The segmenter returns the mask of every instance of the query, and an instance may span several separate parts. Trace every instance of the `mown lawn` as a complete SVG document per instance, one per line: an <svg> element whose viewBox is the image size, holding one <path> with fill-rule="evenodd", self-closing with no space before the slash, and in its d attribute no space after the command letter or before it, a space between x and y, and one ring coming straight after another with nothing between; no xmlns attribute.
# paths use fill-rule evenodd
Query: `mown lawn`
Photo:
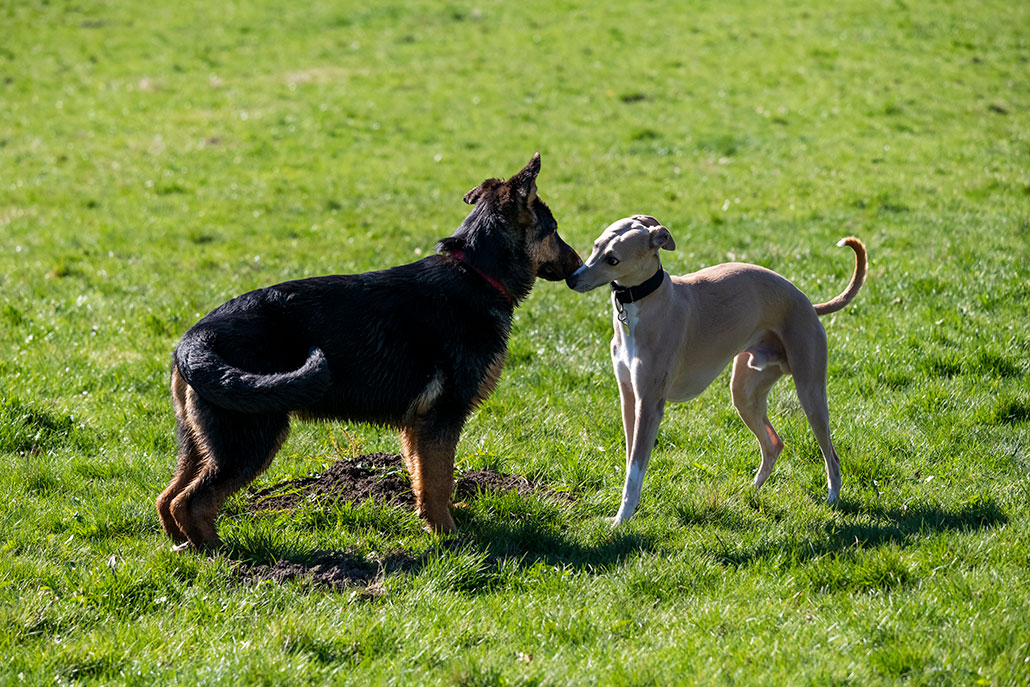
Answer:
<svg viewBox="0 0 1030 687"><path fill-rule="evenodd" d="M86 2L9 0L0 7L0 642L1 684L878 685L1026 685L1030 671L1030 4L1004 1L651 3L523 2ZM572 501L489 493L455 508L461 534L436 540L405 509L362 503L253 514L244 493L231 501L219 523L227 551L214 557L171 553L152 504L174 466L173 418L166 388L171 350L195 319L234 294L289 278L378 268L416 259L461 223L463 193L487 177L513 174L536 150L544 156L539 185L566 239L583 253L607 223L638 211L655 215L673 231L679 249L664 258L670 271L686 272L729 259L753 261L781 272L817 301L836 295L850 276L852 257L833 243L850 233L870 249L870 277L854 305L828 318L831 422L842 463L842 503L828 509L821 457L788 380L772 392L772 417L787 445L773 476L758 495L749 488L759 449L731 406L725 374L697 401L668 408L636 519L613 532L624 463L616 390L606 352L611 327L606 296L542 282L518 313L502 383L469 424L459 447L460 466L527 475ZM342 456L399 449L394 433L366 425L300 425L256 489L317 471ZM304 582L253 582L240 573L249 565L308 560L326 550L377 562L401 555L417 563L386 571L372 584L329 589Z"/></svg>

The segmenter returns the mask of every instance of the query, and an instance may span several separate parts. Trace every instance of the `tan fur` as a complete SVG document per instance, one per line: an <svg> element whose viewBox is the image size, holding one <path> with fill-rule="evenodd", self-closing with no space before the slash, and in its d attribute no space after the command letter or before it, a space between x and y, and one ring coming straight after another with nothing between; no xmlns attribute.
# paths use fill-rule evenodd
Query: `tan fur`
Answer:
<svg viewBox="0 0 1030 687"><path fill-rule="evenodd" d="M499 355L489 367L485 376L480 386L476 399L476 407L491 395L498 383L506 361L507 355L506 349Z"/></svg>
<svg viewBox="0 0 1030 687"><path fill-rule="evenodd" d="M186 536L175 520L171 513L171 502L195 477L199 464L191 457L190 452L184 446L180 446L176 475L170 484L159 496L156 502L157 509L162 526L166 533L177 543L186 542ZM180 427L186 423L186 398L187 386L177 369L173 368L171 376L171 393L175 415Z"/></svg>
<svg viewBox="0 0 1030 687"><path fill-rule="evenodd" d="M817 315L841 309L857 295L866 271L866 250L860 240L850 237L838 244L851 246L856 256L855 273L847 289L831 301L816 307L794 285L773 271L753 265L729 262L682 276L667 276L657 290L632 304L616 305L613 319L612 362L619 384L627 449L627 475L616 523L628 520L638 505L643 479L666 402L694 399L733 361L732 395L735 408L761 444L762 461L753 483L757 489L767 479L784 445L768 420L766 397L776 380L785 374L793 374L799 397L825 459L830 504L837 500L840 487L839 461L830 438L825 385L827 365L826 337ZM569 286L582 293L612 281L627 287L640 285L662 268L658 251L675 247L668 230L652 217L636 216L615 222L601 234L588 261L568 279Z"/></svg>
<svg viewBox="0 0 1030 687"><path fill-rule="evenodd" d="M547 262L557 261L559 253L555 235L550 235L542 241L532 243L529 247L529 255L535 271L538 266Z"/></svg>
<svg viewBox="0 0 1030 687"><path fill-rule="evenodd" d="M409 471L418 514L424 521L429 531L438 533L454 531L455 525L449 510L450 499L453 491L453 477L455 450L459 436L436 436L428 434L419 426L403 428L400 433L403 457Z"/></svg>

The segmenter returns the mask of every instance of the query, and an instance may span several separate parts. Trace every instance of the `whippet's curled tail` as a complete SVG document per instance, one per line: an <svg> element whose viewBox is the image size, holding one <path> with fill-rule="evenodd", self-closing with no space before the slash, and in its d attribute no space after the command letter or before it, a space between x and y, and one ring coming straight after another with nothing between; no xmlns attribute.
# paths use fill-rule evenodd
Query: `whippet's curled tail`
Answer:
<svg viewBox="0 0 1030 687"><path fill-rule="evenodd" d="M855 269L850 282L843 292L829 301L813 306L818 316L832 313L842 309L854 299L863 284L867 268L867 254L866 249L862 241L855 237L847 237L840 240L836 245L841 247L848 246L852 248L855 253Z"/></svg>

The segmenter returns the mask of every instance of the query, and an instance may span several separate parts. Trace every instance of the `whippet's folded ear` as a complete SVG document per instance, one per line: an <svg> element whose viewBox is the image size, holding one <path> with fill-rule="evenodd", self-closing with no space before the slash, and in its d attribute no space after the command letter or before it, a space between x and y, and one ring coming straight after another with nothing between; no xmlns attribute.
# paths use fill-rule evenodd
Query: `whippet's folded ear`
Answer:
<svg viewBox="0 0 1030 687"><path fill-rule="evenodd" d="M650 215L632 215L630 219L641 223L648 229L650 237L650 246L653 248L665 249L671 251L675 249L675 243L668 229L661 224L658 220Z"/></svg>
<svg viewBox="0 0 1030 687"><path fill-rule="evenodd" d="M655 248L662 249L671 251L675 250L675 242L668 229L659 224L649 228L650 240L650 247Z"/></svg>

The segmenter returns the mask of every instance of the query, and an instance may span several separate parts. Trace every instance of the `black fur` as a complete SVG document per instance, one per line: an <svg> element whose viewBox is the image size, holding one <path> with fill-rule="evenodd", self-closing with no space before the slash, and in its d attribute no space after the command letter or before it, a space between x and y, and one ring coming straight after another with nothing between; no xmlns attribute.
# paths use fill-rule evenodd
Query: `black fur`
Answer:
<svg viewBox="0 0 1030 687"><path fill-rule="evenodd" d="M439 372L451 401L450 422L464 422L488 365L505 349L514 308L478 274L453 258L441 254L391 269L355 275L327 276L288 282L245 294L217 308L188 331L174 354L175 364L188 384L204 398L217 406L242 412L298 412L309 418L339 418L390 425L402 424L412 402Z"/></svg>

